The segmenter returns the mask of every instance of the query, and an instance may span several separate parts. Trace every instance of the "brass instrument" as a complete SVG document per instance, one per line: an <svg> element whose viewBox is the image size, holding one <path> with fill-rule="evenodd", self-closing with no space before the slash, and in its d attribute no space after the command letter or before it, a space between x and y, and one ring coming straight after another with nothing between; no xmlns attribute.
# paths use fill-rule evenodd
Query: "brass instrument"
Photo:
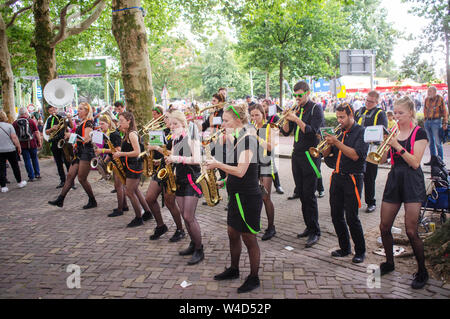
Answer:
<svg viewBox="0 0 450 319"><path fill-rule="evenodd" d="M112 175L110 174L112 173L107 171L107 162L105 161L105 157L98 155L91 160L90 164L91 168L96 169L98 169L97 170L101 176L100 180L102 179L107 181L111 179ZM98 148L95 143L94 146L94 150Z"/></svg>
<svg viewBox="0 0 450 319"><path fill-rule="evenodd" d="M155 119L153 119L143 126L139 131L140 134L147 134L151 131L161 130L165 129L165 123L164 121L166 117L166 115L163 115Z"/></svg>
<svg viewBox="0 0 450 319"><path fill-rule="evenodd" d="M316 158L320 156L320 153L322 153L330 147L331 146L327 143L325 138L323 138L316 147L311 147L309 148L309 152L312 156ZM333 130L335 134L341 129L341 124L340 124L333 129ZM342 130L341 133L336 137L339 138L342 134Z"/></svg>
<svg viewBox="0 0 450 319"><path fill-rule="evenodd" d="M63 150L63 153L65 158L67 162L72 162L75 156L74 157L73 145L69 143L68 142L64 137L57 142L57 147ZM63 122L63 127L65 133L67 130L67 122L65 118Z"/></svg>
<svg viewBox="0 0 450 319"><path fill-rule="evenodd" d="M153 150L149 152L145 151L139 154L138 158L143 158L143 172L144 176L149 177L153 176L158 168L160 164L158 164L155 168L154 159L154 152Z"/></svg>
<svg viewBox="0 0 450 319"><path fill-rule="evenodd" d="M290 112L294 112L294 113L298 111L300 107L299 105L295 105L295 106L287 110L282 114L277 122L273 123L269 123L269 124L272 128L276 128L280 129L284 126L285 122L285 118Z"/></svg>
<svg viewBox="0 0 450 319"><path fill-rule="evenodd" d="M201 109L197 106L195 108L197 115L198 115L206 111L206 110L213 109L216 111L217 111L224 108L225 104L225 102L222 102L220 103L206 107Z"/></svg>
<svg viewBox="0 0 450 319"><path fill-rule="evenodd" d="M126 175L125 170L121 161L120 158L115 158L117 159L112 158L107 164L106 168L106 172L109 174L114 173L120 180L123 185L126 185ZM116 149L112 143L109 138L106 138L106 141L110 150L111 150L112 154L116 152Z"/></svg>
<svg viewBox="0 0 450 319"><path fill-rule="evenodd" d="M204 171L198 179L197 177L196 183L200 185L206 201L208 206L215 206L219 203L222 198L219 194L219 190L217 184L216 169L204 169L204 165L202 165L202 171ZM207 159L211 159L210 143L216 140L226 129L221 129L210 137L202 141L202 145L204 146Z"/></svg>
<svg viewBox="0 0 450 319"><path fill-rule="evenodd" d="M177 188L176 183L175 176L173 170L172 164L168 163L165 163L165 167L164 167L160 169L159 170L157 174L157 178L166 183L166 190L168 194L174 194ZM163 150L162 154L167 157L169 154L166 146L163 146Z"/></svg>
<svg viewBox="0 0 450 319"><path fill-rule="evenodd" d="M383 141L380 145L375 152L370 152L367 157L366 161L376 165L379 165L382 159L384 154L388 151L390 147L388 144L392 139L392 138L397 136L399 132L398 126L396 124L391 130L389 134Z"/></svg>

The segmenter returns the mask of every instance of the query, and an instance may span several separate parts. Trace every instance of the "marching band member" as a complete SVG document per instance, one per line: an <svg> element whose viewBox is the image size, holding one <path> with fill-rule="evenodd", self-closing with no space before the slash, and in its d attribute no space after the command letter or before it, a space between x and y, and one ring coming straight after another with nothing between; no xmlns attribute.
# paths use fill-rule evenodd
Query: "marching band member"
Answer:
<svg viewBox="0 0 450 319"><path fill-rule="evenodd" d="M89 173L91 168L90 163L91 159L95 156L90 134L93 131L92 108L88 103L84 102L78 106L78 116L80 120L80 125L76 128L75 133L77 136L76 143L74 146L74 153L75 157L70 166L66 181L59 196L56 200L47 202L58 207L63 207L64 200L67 194L74 183L75 177L78 176L78 180L89 197L88 205L83 206L83 209L87 209L97 207L97 203L90 184L87 179ZM65 138L68 139L71 134L69 133L65 133Z"/></svg>
<svg viewBox="0 0 450 319"><path fill-rule="evenodd" d="M258 159L259 167L258 167L260 182L263 188L263 199L268 221L268 226L261 240L270 240L276 233L274 222L274 205L270 198L272 183L274 172L274 160L273 151L275 147L275 138L279 131L276 129L271 129L271 126L265 120L265 112L263 108L260 104L253 104L249 109L252 122L257 130L255 136L259 142Z"/></svg>
<svg viewBox="0 0 450 319"><path fill-rule="evenodd" d="M202 193L199 187L195 182L200 175L201 171L199 164L201 160L200 148L199 141L190 139L189 135L187 122L184 113L177 110L170 113L170 126L173 141L171 155L164 158L166 163L173 163L175 167L176 177L176 200L179 207L191 240L189 247L185 250L179 252L181 256L192 255L192 258L188 261L188 265L193 265L202 261L204 257L200 226L195 216L198 199Z"/></svg>
<svg viewBox="0 0 450 319"><path fill-rule="evenodd" d="M176 203L175 194L171 194L164 190L165 186L165 183L157 178L156 173L152 178L146 193L145 198L154 216L161 215L160 207L157 201L158 196L164 191L163 199L164 202L172 216L177 228L173 236L168 240L171 242L177 242L186 236L185 235L182 224L180 211ZM171 121L166 117L164 120L166 124L166 129L162 132L164 132L167 148L169 151L171 148L172 142L169 125ZM159 160L164 161L161 147L149 145L148 150L154 152L154 160ZM150 236L150 240L155 240L168 231L167 227L164 223L163 227L156 228L154 234ZM163 116L163 108L160 106L155 106L153 113L153 118L156 119Z"/></svg>
<svg viewBox="0 0 450 319"><path fill-rule="evenodd" d="M278 115L276 113L270 116L269 115L269 108L271 104L271 102L269 99L265 99L262 103L266 116L265 120L266 120L267 123L276 123L279 119ZM272 177L273 175L273 183L278 194L284 194L284 191L281 185L280 181L277 167L275 166L275 162L273 162L274 171Z"/></svg>
<svg viewBox="0 0 450 319"><path fill-rule="evenodd" d="M340 249L332 252L332 257L345 257L351 253L351 247L348 229L349 228L355 247L355 255L352 260L353 263L363 263L365 256L365 243L362 225L358 217L358 209L361 205L360 194L362 190L365 165L368 148L368 144L364 142L364 128L359 125L355 122L353 108L347 102L338 106L336 110L336 115L341 128L339 137L325 133L325 137L327 144L331 146L323 152L326 164L330 167L334 169L331 179L330 186L330 204L332 221L338 238Z"/></svg>
<svg viewBox="0 0 450 319"><path fill-rule="evenodd" d="M148 215L151 214L144 197L138 187L142 170L142 162L138 158L140 151L139 137L137 131L133 114L126 111L119 114L119 129L125 134L121 146L121 150L113 153L113 159L121 158L126 174L126 195L129 197L135 212L135 218L126 227L135 227L143 225L143 216L141 216L141 204L144 209L144 215Z"/></svg>
<svg viewBox="0 0 450 319"><path fill-rule="evenodd" d="M234 132L234 136L232 144L233 150L228 150L229 156L226 164L213 159L207 161L207 169L219 168L228 174L226 181L226 186L229 197L227 222L228 226L228 235L230 244L231 262L230 268L226 268L224 272L215 276L214 280L239 279L239 261L242 248L241 237L247 248L250 260L250 274L242 286L238 288L238 293L248 292L260 286L258 274L260 259L260 252L256 235L260 230L260 215L263 203L261 189L259 185L257 155L258 147L256 138L248 132L246 126L248 122L247 105L240 105L227 107L223 115L223 127ZM225 181L221 180L217 185L222 186Z"/></svg>
<svg viewBox="0 0 450 319"><path fill-rule="evenodd" d="M60 176L60 184L55 188L62 188L66 180L66 175L64 169L64 165L69 172L70 164L65 157L62 149L57 147L58 141L65 138L64 137L65 132L62 128L60 131L53 139L49 140L53 157L57 167L59 178ZM44 127L45 133L49 135L57 130L59 121L63 118L57 114L57 108L51 105L48 106L48 111L50 115L49 119L46 122L46 127ZM73 127L72 120L70 113L68 113L68 125L71 129Z"/></svg>
<svg viewBox="0 0 450 319"><path fill-rule="evenodd" d="M364 107L358 110L355 115L355 119L359 125L365 127L379 125L383 125L386 129L388 126L388 120L385 112L382 108L378 106L379 100L379 93L376 91L370 91L367 95ZM365 201L367 205L366 213L370 213L376 210L375 192L376 188L376 180L378 169L378 165L368 162L366 164L366 168L364 176L364 187ZM371 144L375 147L377 145Z"/></svg>
<svg viewBox="0 0 450 319"><path fill-rule="evenodd" d="M121 136L117 130L114 123L110 117L106 115L101 115L99 118L99 125L101 132L105 134L112 144L116 151L120 151L122 142ZM125 194L125 188L119 178L114 174L114 187L116 191L118 204L118 208L115 208L112 213L107 216L109 217L114 217L123 215L123 211L128 209L127 201ZM112 156L112 150L110 150L108 144L104 142L103 148L97 148L95 152L97 156L102 155L108 156Z"/></svg>
<svg viewBox="0 0 450 319"><path fill-rule="evenodd" d="M309 99L310 91L309 85L303 81L299 81L294 87L294 96L296 97L297 105L301 109L294 114L290 112L285 117L287 121L281 129L282 135L289 136L292 131L295 131L294 148L292 155L292 170L295 183L302 205L303 218L306 226L305 231L297 236L298 238L307 237L306 247L312 247L320 239L320 230L318 218L318 212L317 199L315 193L317 187L317 183L320 173L317 167L320 163L320 158L312 158L309 153L309 148L317 145L318 141L317 134L324 121L324 117L322 108L314 103Z"/></svg>
<svg viewBox="0 0 450 319"><path fill-rule="evenodd" d="M406 232L418 264L418 270L411 284L413 289L422 289L428 280L428 273L425 266L425 261L423 243L418 234L418 222L422 203L426 200L426 194L424 176L420 165L428 140L426 132L423 128L414 125L415 119L415 103L408 95L394 101L394 115L397 121L399 131L398 135L393 137L388 143L391 147L389 152L384 153L382 162L386 162L386 157L391 156L391 169L388 175L382 199L380 228L383 245L386 253L386 261L380 265L381 276L394 270L393 241L391 229L402 203L404 203Z"/></svg>

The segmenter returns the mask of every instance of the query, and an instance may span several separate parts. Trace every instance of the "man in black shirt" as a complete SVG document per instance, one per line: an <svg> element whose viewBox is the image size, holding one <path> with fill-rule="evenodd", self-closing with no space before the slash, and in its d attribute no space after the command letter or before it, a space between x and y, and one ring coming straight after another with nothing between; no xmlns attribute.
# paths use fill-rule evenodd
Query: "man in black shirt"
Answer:
<svg viewBox="0 0 450 319"><path fill-rule="evenodd" d="M363 182L363 175L365 168L368 145L364 141L364 128L357 124L354 119L354 112L352 107L347 102L337 107L336 113L338 121L342 128L338 132L339 136L329 135L327 133L325 138L327 142L331 147L325 150L323 154L326 163L329 167L334 169L331 180L330 189L330 201L332 221L338 238L340 249L331 252L333 257L345 257L351 253L351 247L347 223L355 246L355 255L352 261L355 263L360 263L364 261L365 255L365 243L363 231L358 215L358 209L361 205L360 198Z"/></svg>
<svg viewBox="0 0 450 319"><path fill-rule="evenodd" d="M365 106L357 111L355 117L355 121L360 125L364 127L379 125L383 125L387 130L388 126L388 120L385 111L378 107L379 99L379 93L376 91L370 91L366 97ZM368 162L366 168L364 179L365 201L367 205L366 213L370 213L376 210L375 190L375 184L377 175L378 167L377 165ZM374 151L377 147L377 144L370 144Z"/></svg>
<svg viewBox="0 0 450 319"><path fill-rule="evenodd" d="M64 139L65 130L61 129L54 138L50 139L49 142L51 147L51 151L53 155L57 168L60 179L60 184L55 188L61 188L64 186L66 179L66 175L64 169L64 164L68 172L70 164L66 159L62 148L58 148L57 144L59 140ZM46 122L44 129L46 134L49 135L53 133L57 130L59 122L63 117L57 114L57 108L49 104L48 109L50 116ZM71 118L67 118L67 127L72 128L72 123Z"/></svg>
<svg viewBox="0 0 450 319"><path fill-rule="evenodd" d="M311 157L309 153L309 148L317 146L318 140L317 134L324 121L324 117L322 108L314 103L309 99L310 89L308 83L301 81L294 86L294 95L296 99L298 111L295 114L291 112L284 118L287 120L281 129L282 135L289 136L294 130L294 149L292 155L292 170L295 183L302 205L303 218L306 225L306 230L297 236L300 238L309 236L305 247L310 247L316 243L320 237L320 229L318 221L318 212L317 199L315 193L317 186L318 177L320 177L320 173L317 168L319 164L320 158Z"/></svg>

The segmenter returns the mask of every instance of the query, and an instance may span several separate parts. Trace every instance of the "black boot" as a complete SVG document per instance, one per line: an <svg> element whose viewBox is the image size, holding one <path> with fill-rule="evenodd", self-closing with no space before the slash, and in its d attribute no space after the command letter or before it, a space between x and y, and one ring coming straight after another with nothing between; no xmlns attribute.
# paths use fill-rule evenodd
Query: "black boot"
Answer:
<svg viewBox="0 0 450 319"><path fill-rule="evenodd" d="M188 265L192 265L196 264L200 262L204 259L204 257L203 244L199 249L195 249L192 257L187 263Z"/></svg>
<svg viewBox="0 0 450 319"><path fill-rule="evenodd" d="M97 203L95 199L95 197L90 197L87 205L83 206L83 209L88 209L92 208L97 207Z"/></svg>
<svg viewBox="0 0 450 319"><path fill-rule="evenodd" d="M60 207L63 207L64 199L66 197L59 195L57 199L53 201L48 201L49 204L52 205Z"/></svg>
<svg viewBox="0 0 450 319"><path fill-rule="evenodd" d="M184 250L179 252L179 255L184 256L188 255L192 255L193 254L195 249L195 245L194 242L191 241L188 248Z"/></svg>

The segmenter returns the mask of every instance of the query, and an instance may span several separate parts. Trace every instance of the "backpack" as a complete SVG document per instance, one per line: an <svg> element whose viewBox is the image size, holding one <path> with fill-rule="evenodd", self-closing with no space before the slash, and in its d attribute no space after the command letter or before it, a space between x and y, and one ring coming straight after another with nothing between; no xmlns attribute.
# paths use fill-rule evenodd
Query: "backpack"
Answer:
<svg viewBox="0 0 450 319"><path fill-rule="evenodd" d="M21 118L17 120L18 128L19 130L17 135L20 142L28 141L31 141L33 137L29 123L28 119L22 118Z"/></svg>

